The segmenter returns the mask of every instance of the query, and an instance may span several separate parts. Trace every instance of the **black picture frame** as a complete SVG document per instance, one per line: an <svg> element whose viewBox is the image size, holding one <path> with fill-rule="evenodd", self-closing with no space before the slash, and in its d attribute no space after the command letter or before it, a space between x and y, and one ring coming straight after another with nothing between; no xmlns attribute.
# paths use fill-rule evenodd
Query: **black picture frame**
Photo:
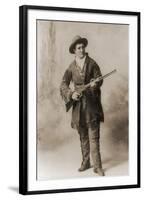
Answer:
<svg viewBox="0 0 144 200"><path fill-rule="evenodd" d="M105 10L88 9L63 7L52 7L40 6L28 5L24 5L19 7L19 193L24 195L37 194L51 193L72 192L89 191L115 189L140 188L140 12L123 11ZM137 108L137 164L137 184L122 185L118 185L91 187L68 188L44 190L39 190L29 191L28 188L28 130L28 108L29 110L28 103L28 90L29 86L28 77L28 58L29 60L28 53L28 10L55 11L71 12L78 13L90 13L94 14L97 13L111 15L116 16L114 15L127 16L135 16L137 19L137 78Z"/></svg>

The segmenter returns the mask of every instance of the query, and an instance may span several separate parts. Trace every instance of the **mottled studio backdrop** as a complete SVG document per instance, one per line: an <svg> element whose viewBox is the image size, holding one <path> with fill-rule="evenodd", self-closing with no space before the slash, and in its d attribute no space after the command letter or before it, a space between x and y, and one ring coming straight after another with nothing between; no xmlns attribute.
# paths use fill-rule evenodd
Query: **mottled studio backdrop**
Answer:
<svg viewBox="0 0 144 200"><path fill-rule="evenodd" d="M79 140L77 132L70 127L71 116L71 112L67 113L65 111L65 107L60 95L59 88L64 72L74 58L69 52L69 46L74 36L79 35L88 39L88 45L86 50L89 54L89 56L96 60L100 67L103 75L116 68L118 72L114 74L106 79L102 87L102 100L105 117L105 121L101 127L101 147L103 162L109 162L117 157L116 163L112 163L118 165L126 160L128 161L128 58L128 25L111 24L89 23L62 22L54 21L46 21L38 20L37 23L37 115L38 155L38 177L43 178L56 177L48 175L52 173L45 170L52 164L54 170L58 169L60 162L66 163L64 158L61 162L59 156L62 158L67 156L59 154L61 148L66 148L62 152L70 151L74 157L78 153L74 150L80 151L78 140ZM81 160L78 159L77 167L79 167ZM71 162L75 162L75 159L73 158ZM55 163L56 159L59 163L59 164ZM119 167L119 175L121 171ZM71 176L67 172L67 176ZM65 177L63 172L63 177Z"/></svg>

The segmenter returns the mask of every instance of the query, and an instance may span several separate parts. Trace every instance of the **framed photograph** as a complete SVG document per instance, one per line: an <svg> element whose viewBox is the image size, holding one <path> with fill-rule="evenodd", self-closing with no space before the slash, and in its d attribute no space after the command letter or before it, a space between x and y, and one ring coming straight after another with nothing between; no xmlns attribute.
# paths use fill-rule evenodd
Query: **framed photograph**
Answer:
<svg viewBox="0 0 144 200"><path fill-rule="evenodd" d="M23 5L19 10L20 52L19 56L20 60L19 78L20 76L19 123L19 192L22 194L33 194L98 190L132 188L140 187L140 12L85 9L77 8L52 7Z"/></svg>

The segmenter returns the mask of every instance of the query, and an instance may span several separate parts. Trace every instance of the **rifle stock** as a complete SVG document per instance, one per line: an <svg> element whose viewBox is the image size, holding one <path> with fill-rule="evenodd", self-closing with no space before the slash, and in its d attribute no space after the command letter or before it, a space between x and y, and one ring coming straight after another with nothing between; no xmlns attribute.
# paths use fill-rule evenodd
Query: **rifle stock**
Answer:
<svg viewBox="0 0 144 200"><path fill-rule="evenodd" d="M72 99L67 103L65 104L66 108L66 112L68 112L73 105L74 104L74 100Z"/></svg>

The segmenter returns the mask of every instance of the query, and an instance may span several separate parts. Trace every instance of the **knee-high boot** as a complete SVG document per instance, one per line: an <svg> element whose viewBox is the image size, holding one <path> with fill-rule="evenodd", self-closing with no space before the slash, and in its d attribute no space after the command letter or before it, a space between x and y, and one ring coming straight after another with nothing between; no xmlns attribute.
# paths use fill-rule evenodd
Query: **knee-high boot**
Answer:
<svg viewBox="0 0 144 200"><path fill-rule="evenodd" d="M82 155L82 159L81 168L80 166L79 171L83 171L89 168L90 168L90 148L89 141L88 130L84 128L80 128L79 133L80 137L81 149Z"/></svg>
<svg viewBox="0 0 144 200"><path fill-rule="evenodd" d="M100 143L99 138L100 140L99 132L100 126L98 125L97 127L93 128L94 129L89 128L89 133L90 149L92 158L94 167L94 172L98 173L99 175L104 176L104 173L102 169L101 155L100 152Z"/></svg>

